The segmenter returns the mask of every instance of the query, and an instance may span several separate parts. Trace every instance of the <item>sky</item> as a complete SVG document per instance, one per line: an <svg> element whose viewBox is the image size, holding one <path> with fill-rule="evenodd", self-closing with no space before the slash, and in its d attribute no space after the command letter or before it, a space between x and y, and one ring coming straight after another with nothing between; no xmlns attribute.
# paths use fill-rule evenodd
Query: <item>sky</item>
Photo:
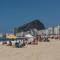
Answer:
<svg viewBox="0 0 60 60"><path fill-rule="evenodd" d="M37 19L38 19L44 24L46 28L53 26L55 26L59 24L60 24L60 1L58 0L0 0L0 33L3 32L12 32L12 31L14 27L18 27L24 24L34 20Z"/></svg>

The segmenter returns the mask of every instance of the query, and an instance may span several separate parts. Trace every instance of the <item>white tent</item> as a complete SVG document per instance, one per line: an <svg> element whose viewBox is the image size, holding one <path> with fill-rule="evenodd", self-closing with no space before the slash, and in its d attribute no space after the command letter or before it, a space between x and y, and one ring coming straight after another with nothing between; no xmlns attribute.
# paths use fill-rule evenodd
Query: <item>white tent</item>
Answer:
<svg viewBox="0 0 60 60"><path fill-rule="evenodd" d="M26 35L24 36L28 38L32 38L34 37L30 34L26 34L28 35Z"/></svg>
<svg viewBox="0 0 60 60"><path fill-rule="evenodd" d="M28 43L32 42L34 38L31 34L28 34L24 36L28 39L27 43Z"/></svg>

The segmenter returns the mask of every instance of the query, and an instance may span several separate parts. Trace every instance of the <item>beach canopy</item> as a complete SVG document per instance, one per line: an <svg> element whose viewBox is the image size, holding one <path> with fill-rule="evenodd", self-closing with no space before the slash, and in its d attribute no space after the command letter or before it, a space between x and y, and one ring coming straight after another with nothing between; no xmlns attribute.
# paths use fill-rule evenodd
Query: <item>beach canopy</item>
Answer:
<svg viewBox="0 0 60 60"><path fill-rule="evenodd" d="M9 35L8 34L6 38L12 39L16 39L16 36L12 34Z"/></svg>
<svg viewBox="0 0 60 60"><path fill-rule="evenodd" d="M34 39L34 38L31 34L27 34L24 36L28 39L27 42L28 43L32 42Z"/></svg>
<svg viewBox="0 0 60 60"><path fill-rule="evenodd" d="M34 37L30 34L26 34L28 35L26 35L24 36L28 38L32 38Z"/></svg>

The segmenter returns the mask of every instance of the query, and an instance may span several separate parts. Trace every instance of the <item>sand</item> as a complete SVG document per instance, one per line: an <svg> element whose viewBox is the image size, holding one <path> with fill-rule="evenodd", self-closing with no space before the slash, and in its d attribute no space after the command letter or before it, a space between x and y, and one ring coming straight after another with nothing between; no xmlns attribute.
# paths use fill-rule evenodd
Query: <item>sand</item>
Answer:
<svg viewBox="0 0 60 60"><path fill-rule="evenodd" d="M58 40L51 40L51 42L39 42L39 44L37 45L28 45L23 48L16 48L5 46L1 46L0 44L0 60L60 60L60 41Z"/></svg>

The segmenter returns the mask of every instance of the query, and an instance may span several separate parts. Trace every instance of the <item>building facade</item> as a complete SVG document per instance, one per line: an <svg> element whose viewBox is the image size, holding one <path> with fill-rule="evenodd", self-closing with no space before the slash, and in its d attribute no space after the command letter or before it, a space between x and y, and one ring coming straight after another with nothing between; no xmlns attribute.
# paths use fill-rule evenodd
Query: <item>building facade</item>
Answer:
<svg viewBox="0 0 60 60"><path fill-rule="evenodd" d="M56 35L60 35L60 26L59 25L55 27L54 28L54 34Z"/></svg>

